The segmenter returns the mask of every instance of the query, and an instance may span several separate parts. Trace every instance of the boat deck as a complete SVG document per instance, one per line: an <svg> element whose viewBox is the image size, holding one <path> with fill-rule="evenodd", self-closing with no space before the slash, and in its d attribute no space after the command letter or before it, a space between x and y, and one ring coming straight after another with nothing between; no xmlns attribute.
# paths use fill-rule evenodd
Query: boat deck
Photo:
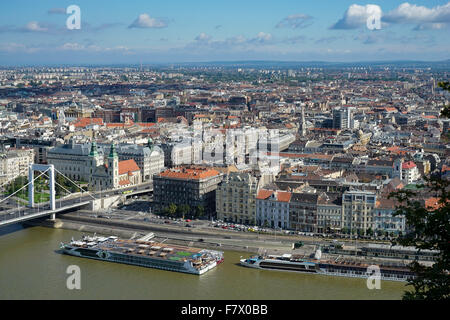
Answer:
<svg viewBox="0 0 450 320"><path fill-rule="evenodd" d="M338 259L334 260L321 260L320 263L323 264L327 264L337 266L342 266L358 268L358 269L362 268L366 269L371 265L378 265L381 269L385 270L400 271L409 271L409 269L406 265L395 263L390 263L378 261L379 262L372 261L371 263L367 263L356 260L347 259L343 259L339 260Z"/></svg>
<svg viewBox="0 0 450 320"><path fill-rule="evenodd" d="M187 260L198 261L203 258L211 258L205 255L204 249L194 248L174 245L155 242L153 241L132 240L116 239L108 239L103 241L87 243L88 248L101 250L113 253L119 253L136 256L146 256L159 259L183 262Z"/></svg>

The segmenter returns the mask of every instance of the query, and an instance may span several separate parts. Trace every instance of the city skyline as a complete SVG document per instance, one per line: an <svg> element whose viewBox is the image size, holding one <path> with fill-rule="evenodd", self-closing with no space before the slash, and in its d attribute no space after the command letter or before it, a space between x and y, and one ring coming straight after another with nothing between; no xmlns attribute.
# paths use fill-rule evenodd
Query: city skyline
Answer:
<svg viewBox="0 0 450 320"><path fill-rule="evenodd" d="M444 41L450 22L450 2L442 1L350 1L328 1L317 3L286 1L245 2L229 1L225 3L209 3L205 1L190 3L175 1L168 3L147 3L143 1L136 1L131 4L101 1L92 2L81 1L41 1L32 5L30 1L21 1L2 3L0 31L0 58L3 65L90 64L171 63L221 61L271 60L284 61L323 61L338 62L402 60L438 61L448 60L449 45ZM70 15L65 10L71 5L78 5L81 11L81 30L67 30L66 21ZM374 13L381 14L380 29L370 30L367 26L367 18Z"/></svg>

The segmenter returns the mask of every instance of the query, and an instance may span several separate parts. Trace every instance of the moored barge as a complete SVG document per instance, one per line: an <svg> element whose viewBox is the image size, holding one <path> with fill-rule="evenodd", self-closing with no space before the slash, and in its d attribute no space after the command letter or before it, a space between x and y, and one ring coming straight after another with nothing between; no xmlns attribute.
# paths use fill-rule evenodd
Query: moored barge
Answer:
<svg viewBox="0 0 450 320"><path fill-rule="evenodd" d="M247 259L241 259L240 264L244 266L252 268L273 270L297 272L313 274L359 278L367 278L374 275L371 265L376 265L379 271L380 280L401 281L405 281L415 277L414 273L405 265L383 262L385 263L365 263L349 259L324 260L317 257L313 259L297 255L285 254L283 255L276 255L254 256Z"/></svg>
<svg viewBox="0 0 450 320"><path fill-rule="evenodd" d="M200 275L216 267L219 263L223 261L223 252L211 250L159 243L153 241L131 240L126 240L113 236L108 237L88 236L83 236L81 240L73 240L68 244L61 243L61 248L64 253L69 255L105 261L129 264L133 265L159 269Z"/></svg>

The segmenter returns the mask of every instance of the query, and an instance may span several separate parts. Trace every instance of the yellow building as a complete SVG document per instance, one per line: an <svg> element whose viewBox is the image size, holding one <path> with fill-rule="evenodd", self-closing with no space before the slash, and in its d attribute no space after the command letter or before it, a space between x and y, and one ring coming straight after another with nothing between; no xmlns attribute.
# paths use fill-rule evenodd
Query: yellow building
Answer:
<svg viewBox="0 0 450 320"><path fill-rule="evenodd" d="M224 179L217 189L216 192L216 204L217 218L220 220L238 223L255 225L256 221L256 195L258 190L263 183L264 180L248 172L230 172Z"/></svg>

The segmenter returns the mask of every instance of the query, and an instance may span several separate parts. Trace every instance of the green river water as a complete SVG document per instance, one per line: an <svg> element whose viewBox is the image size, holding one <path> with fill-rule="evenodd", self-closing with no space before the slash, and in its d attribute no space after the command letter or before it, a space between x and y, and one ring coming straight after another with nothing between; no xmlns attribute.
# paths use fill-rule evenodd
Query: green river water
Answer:
<svg viewBox="0 0 450 320"><path fill-rule="evenodd" d="M248 299L252 300L281 299L400 299L405 288L405 283L382 281L380 290L368 290L365 279L358 279L251 269L239 266L238 263L241 256L247 257L248 253L232 252L225 252L225 260L223 264L201 276L192 275L74 257L57 253L60 242L65 242L81 237L82 233L76 231L14 225L0 229L0 299L189 299ZM66 272L69 265L78 265L81 271L81 290L68 290L65 282L69 276Z"/></svg>

